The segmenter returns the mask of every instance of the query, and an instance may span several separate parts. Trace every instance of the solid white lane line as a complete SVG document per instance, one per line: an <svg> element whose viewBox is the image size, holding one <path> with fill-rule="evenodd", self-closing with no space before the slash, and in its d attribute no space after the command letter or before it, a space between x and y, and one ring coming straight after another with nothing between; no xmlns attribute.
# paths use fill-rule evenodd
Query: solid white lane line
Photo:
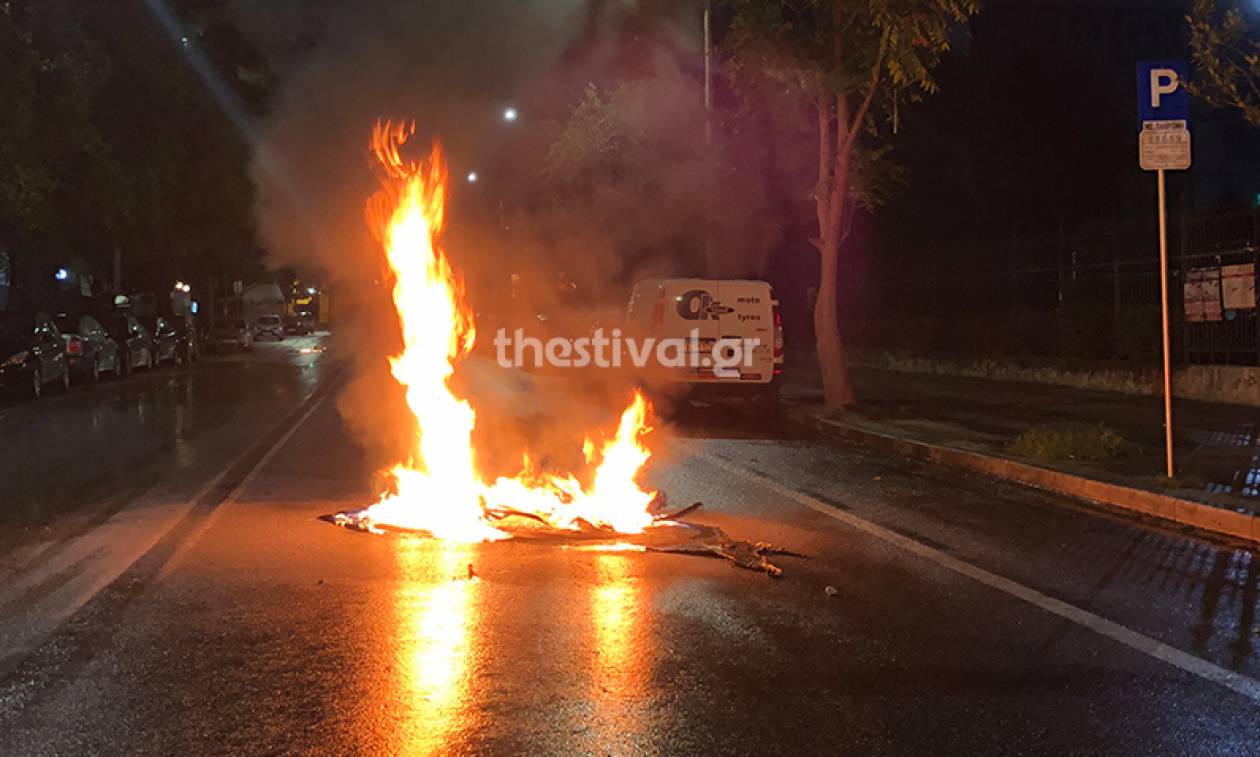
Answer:
<svg viewBox="0 0 1260 757"><path fill-rule="evenodd" d="M330 386L324 394L312 403L290 427L254 465L235 487L226 495L220 503L197 524L195 529L174 551L157 574L157 580L164 580L192 548L217 521L223 512L255 479L259 473L286 445L311 416L334 393ZM239 458L210 483L204 491L207 492L216 485L239 463ZM328 380L329 384L339 379L342 371L338 371ZM314 392L302 400L309 401ZM200 500L200 496L191 501L196 502ZM320 391L322 384L314 391Z"/></svg>
<svg viewBox="0 0 1260 757"><path fill-rule="evenodd" d="M675 441L692 450L693 457L701 459L728 473L750 480L786 498L896 547L1074 623L1179 669L1232 690L1260 704L1260 681L1229 670L1115 622L959 559L793 489L761 473L744 468L730 461L707 452L701 452L693 442Z"/></svg>
<svg viewBox="0 0 1260 757"><path fill-rule="evenodd" d="M310 406L259 460L241 481L225 498L220 507L230 503L254 481L259 474L286 445L289 441L313 414L334 393L330 386L324 394ZM330 383L337 380L340 376L340 371L329 380Z"/></svg>

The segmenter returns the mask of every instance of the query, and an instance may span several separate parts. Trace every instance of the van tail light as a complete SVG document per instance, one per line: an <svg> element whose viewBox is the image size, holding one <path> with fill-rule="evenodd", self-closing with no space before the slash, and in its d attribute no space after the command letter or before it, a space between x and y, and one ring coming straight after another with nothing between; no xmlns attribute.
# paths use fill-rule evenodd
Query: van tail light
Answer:
<svg viewBox="0 0 1260 757"><path fill-rule="evenodd" d="M73 355L78 355L82 353L82 341L77 337L71 337L68 341L66 347L66 353Z"/></svg>
<svg viewBox="0 0 1260 757"><path fill-rule="evenodd" d="M774 317L774 345L773 354L776 359L783 356L784 345L782 322L781 313L777 307L773 311Z"/></svg>

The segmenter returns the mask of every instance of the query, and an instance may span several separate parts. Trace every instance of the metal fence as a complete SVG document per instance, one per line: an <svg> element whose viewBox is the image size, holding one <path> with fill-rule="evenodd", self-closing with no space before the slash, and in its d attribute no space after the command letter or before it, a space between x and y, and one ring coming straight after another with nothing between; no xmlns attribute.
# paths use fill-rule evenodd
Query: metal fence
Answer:
<svg viewBox="0 0 1260 757"><path fill-rule="evenodd" d="M1089 360L1158 362L1160 353L1160 294L1157 229L1152 221L1112 223L1046 237L1018 239L998 250L985 250L926 275L846 282L840 294L848 340L867 348L904 349L921 354L960 356L1035 356ZM1174 214L1169 226L1169 300L1174 359L1185 363L1260 365L1260 341L1254 291L1255 273L1260 266L1260 207L1238 206L1204 211L1182 211Z"/></svg>

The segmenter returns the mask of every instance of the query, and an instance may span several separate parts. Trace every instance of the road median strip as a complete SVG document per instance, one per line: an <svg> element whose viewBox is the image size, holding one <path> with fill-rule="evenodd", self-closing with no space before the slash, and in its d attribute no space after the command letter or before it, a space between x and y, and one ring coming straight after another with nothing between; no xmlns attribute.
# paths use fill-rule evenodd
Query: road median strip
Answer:
<svg viewBox="0 0 1260 757"><path fill-rule="evenodd" d="M960 468L1143 515L1216 535L1260 543L1260 517L1148 490L1136 488L1030 464L1005 457L928 442L874 430L833 418L823 417L821 409L791 404L787 409L788 417L794 422L868 446L883 449L907 457Z"/></svg>

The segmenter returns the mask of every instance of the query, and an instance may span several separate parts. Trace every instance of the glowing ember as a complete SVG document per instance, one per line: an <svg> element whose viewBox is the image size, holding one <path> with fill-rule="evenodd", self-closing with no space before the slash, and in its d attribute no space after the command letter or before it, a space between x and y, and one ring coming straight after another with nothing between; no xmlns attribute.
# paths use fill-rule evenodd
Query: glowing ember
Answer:
<svg viewBox="0 0 1260 757"><path fill-rule="evenodd" d="M648 430L649 403L639 392L622 415L614 435L602 443L588 439L583 451L591 469L585 484L575 475L558 476L538 471L525 454L520 475L487 483L479 473L471 438L477 417L470 403L451 392L448 383L457 364L472 350L476 335L472 314L465 301L463 284L438 242L444 222L448 170L436 144L428 158L417 163L403 159L401 149L415 127L388 123L377 124L371 146L384 172L383 187L369 200L366 219L382 245L394 279L393 298L403 337L403 352L391 358L392 375L405 389L406 401L418 428L410 459L393 467L394 490L358 516L374 527L387 526L428 532L439 538L463 542L494 540L508 535L494 524L506 515L523 515L557 529L605 528L621 533L638 533L653 522L648 508L655 494L638 486L635 479L651 455L640 439Z"/></svg>

